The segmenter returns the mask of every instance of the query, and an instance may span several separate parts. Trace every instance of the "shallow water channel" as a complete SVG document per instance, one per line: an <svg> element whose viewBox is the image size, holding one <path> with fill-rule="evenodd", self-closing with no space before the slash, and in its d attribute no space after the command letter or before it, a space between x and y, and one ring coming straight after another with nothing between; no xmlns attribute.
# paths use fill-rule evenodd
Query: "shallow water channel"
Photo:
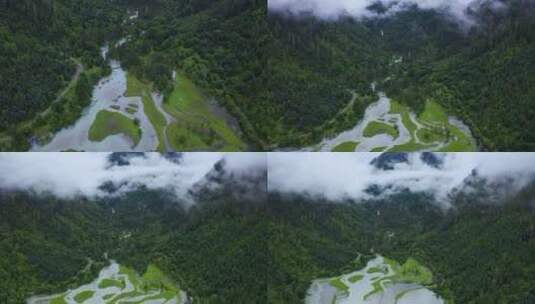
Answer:
<svg viewBox="0 0 535 304"><path fill-rule="evenodd" d="M383 148L384 152L396 146L406 144L413 140L412 136L407 127L403 124L401 114L395 113L390 113L391 105L391 100L383 93L379 93L379 100L368 106L362 119L351 129L340 133L332 137L323 139L320 144L305 148L303 151L314 151L329 152L339 145L348 142L352 142L359 143L354 151L361 152L369 152L376 148ZM375 121L388 124L397 129L399 134L397 138L393 138L390 134L379 134L372 137L364 137L364 131L369 123ZM469 128L460 120L454 117L449 117L449 123L458 128L472 140L473 138ZM436 151L446 146L447 142L438 142L428 145L430 150ZM415 125L420 129L425 127L419 122L414 113L410 113L410 118ZM416 135L414 142L419 144L423 144Z"/></svg>
<svg viewBox="0 0 535 304"><path fill-rule="evenodd" d="M430 290L421 285L410 283L394 283L386 278L395 274L391 266L385 262L384 257L379 256L368 262L367 266L363 269L339 277L340 281L348 287L347 292L342 292L333 286L331 282L333 278L325 279L320 279L313 281L308 291L305 301L306 304L348 304L352 303L367 304L444 304L444 301ZM373 292L374 288L373 284L380 281L383 291ZM373 272L369 270L373 268L385 270L382 272ZM355 280L356 276L360 279Z"/></svg>
<svg viewBox="0 0 535 304"><path fill-rule="evenodd" d="M158 140L155 129L144 112L143 103L141 97L124 97L127 88L126 73L121 66L120 62L113 60L108 61L113 72L108 76L100 80L93 90L91 104L83 111L82 115L73 125L63 129L54 135L51 141L44 145L33 144L31 151L62 151L66 150L89 151L155 151L158 146ZM110 135L100 142L94 142L89 139L89 130L98 113L102 110L106 110L114 112L118 112L127 117L132 119L136 118L139 122L139 126L142 131L139 143L135 147L132 139L123 134ZM137 106L137 111L132 114L127 112L126 108L133 105ZM103 46L102 51L103 58L107 58L108 46ZM124 42L124 39L118 42Z"/></svg>
<svg viewBox="0 0 535 304"><path fill-rule="evenodd" d="M188 298L185 292L181 291L178 295L168 300L161 296L161 290L152 290L148 292L142 293L138 290L128 275L120 273L120 266L115 261L111 261L111 264L101 270L97 279L90 283L77 288L68 290L64 293L60 294L41 296L34 296L26 300L26 304L48 304L52 299L63 298L64 302L68 304L79 304L75 297L83 292L92 292L92 296L82 302L85 304L99 304L117 301L116 303L130 303L159 304L184 304L189 302ZM98 287L104 279L123 281L124 285L123 288L112 286L104 288Z"/></svg>

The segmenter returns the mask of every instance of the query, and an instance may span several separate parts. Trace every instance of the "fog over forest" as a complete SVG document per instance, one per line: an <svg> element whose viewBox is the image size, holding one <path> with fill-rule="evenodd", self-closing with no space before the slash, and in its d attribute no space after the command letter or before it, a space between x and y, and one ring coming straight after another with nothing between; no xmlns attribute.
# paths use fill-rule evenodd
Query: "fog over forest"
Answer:
<svg viewBox="0 0 535 304"><path fill-rule="evenodd" d="M369 187L373 185L389 190L385 194L407 189L415 192L428 192L434 194L438 201L448 205L448 196L453 189L461 187L467 178L474 174L491 182L496 182L506 178L513 180L509 184L517 191L535 178L535 154L531 153L451 153L423 154L419 153L382 155L378 153L285 153L269 154L268 165L269 174L268 185L269 191L307 194L313 196L323 196L328 199L336 201L347 199L357 200L370 198Z"/></svg>

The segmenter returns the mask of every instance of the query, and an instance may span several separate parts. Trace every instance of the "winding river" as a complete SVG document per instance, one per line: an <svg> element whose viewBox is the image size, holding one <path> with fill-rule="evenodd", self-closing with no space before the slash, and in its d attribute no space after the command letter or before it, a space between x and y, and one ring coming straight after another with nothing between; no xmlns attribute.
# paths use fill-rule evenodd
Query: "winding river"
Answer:
<svg viewBox="0 0 535 304"><path fill-rule="evenodd" d="M406 144L413 140L415 143L424 145L416 134L414 139L411 134L407 128L403 123L401 114L397 113L390 113L391 105L391 100L385 94L381 92L377 101L368 106L362 119L351 129L340 133L332 137L323 139L320 144L309 147L303 149L303 151L312 151L329 152L339 145L348 142L354 142L359 143L354 151L359 152L368 152L378 148L383 148L383 151L388 151L396 146ZM398 131L399 135L396 139L387 134L379 134L372 137L364 137L364 131L371 121L376 121L394 126ZM449 117L449 123L458 128L464 133L473 141L474 141L469 128L460 119L453 117ZM425 145L431 148L427 149L436 151L446 146L448 142L437 142ZM420 129L425 127L419 122L414 113L410 113L410 120Z"/></svg>
<svg viewBox="0 0 535 304"><path fill-rule="evenodd" d="M170 299L165 299L164 295L157 297L162 294L160 290L153 290L143 293L134 285L129 276L120 272L120 266L115 261L111 261L111 264L101 270L97 279L90 283L68 291L61 294L42 296L34 296L26 300L26 304L48 304L50 301L59 297L63 298L64 302L68 304L79 304L74 297L83 292L92 292L92 296L83 302L85 304L98 304L114 302L115 299L119 303L138 303L153 304L185 304L189 302L188 295L182 290L178 295ZM104 288L100 288L99 286L105 279L125 282L123 288L112 286Z"/></svg>
<svg viewBox="0 0 535 304"><path fill-rule="evenodd" d="M348 287L347 292L341 292L331 284L332 278L315 280L309 289L305 301L306 304L349 304L353 303L368 304L444 304L444 300L439 297L430 290L420 285L412 283L395 283L388 279L396 273L389 264L385 262L384 257L378 256L376 258L368 262L365 268L339 277L340 281ZM375 293L373 283L381 285L382 289ZM372 269L380 269L384 271L372 271Z"/></svg>
<svg viewBox="0 0 535 304"><path fill-rule="evenodd" d="M155 129L144 112L143 103L141 97L125 97L127 83L126 78L126 72L117 60L109 60L109 64L112 70L110 75L100 80L93 90L91 104L83 111L82 115L75 124L61 130L53 136L52 140L45 145L33 144L31 151L63 151L67 150L86 151L155 151L159 144ZM123 134L110 135L100 142L94 142L89 139L89 130L97 115L102 110L118 112L125 116L139 121L139 126L142 131L139 143L135 147L131 138ZM101 49L103 58L107 59L109 47L106 45ZM126 111L126 108L134 104L138 110L132 114ZM124 43L125 39L121 39L118 44Z"/></svg>

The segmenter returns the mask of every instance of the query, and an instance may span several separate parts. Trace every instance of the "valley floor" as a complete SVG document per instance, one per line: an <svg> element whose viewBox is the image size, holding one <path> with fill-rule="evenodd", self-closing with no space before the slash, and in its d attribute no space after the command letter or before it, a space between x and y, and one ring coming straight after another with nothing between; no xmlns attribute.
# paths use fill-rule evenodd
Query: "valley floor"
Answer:
<svg viewBox="0 0 535 304"><path fill-rule="evenodd" d="M402 152L425 151L458 152L468 152L476 150L476 145L469 128L458 119L447 115L439 104L431 100L426 103L425 111L418 116L406 106L390 99L381 92L378 101L372 104L367 108L363 118L351 129L340 133L332 137L324 139L321 143L305 149L305 151L340 152ZM350 101L354 102L355 98Z"/></svg>
<svg viewBox="0 0 535 304"><path fill-rule="evenodd" d="M164 304L185 304L189 302L188 298L185 292L176 287L156 266L150 264L144 275L140 276L131 269L121 265L112 260L110 265L101 270L97 279L90 283L60 294L44 296L35 296L28 299L26 304L73 304L84 303L91 304L104 303L108 304L131 303Z"/></svg>
<svg viewBox="0 0 535 304"><path fill-rule="evenodd" d="M332 278L315 280L308 291L308 295L305 301L308 304L358 303L373 304L441 304L445 302L424 286L432 283L432 275L429 270L410 258L405 264L401 265L394 261L378 255L376 258L368 262L365 268L351 273Z"/></svg>
<svg viewBox="0 0 535 304"><path fill-rule="evenodd" d="M33 119L22 123L18 128L26 130L30 133L32 142L31 151L202 151L237 151L246 150L247 146L241 139L241 131L230 115L215 100L205 97L197 87L186 77L177 71L173 72L174 88L167 98L154 91L151 83L146 83L122 68L119 61L109 60L111 74L101 79L93 89L91 102L83 111L79 117L73 119L74 123L55 132L48 122L55 116L51 107L39 115L40 120ZM78 68L72 80L54 102L69 117L75 115L65 100L75 101L74 87L84 69L80 62L76 61ZM0 145L9 147L13 139L0 134ZM108 45L102 48L102 56L107 59ZM91 69L85 72L97 77L98 73Z"/></svg>

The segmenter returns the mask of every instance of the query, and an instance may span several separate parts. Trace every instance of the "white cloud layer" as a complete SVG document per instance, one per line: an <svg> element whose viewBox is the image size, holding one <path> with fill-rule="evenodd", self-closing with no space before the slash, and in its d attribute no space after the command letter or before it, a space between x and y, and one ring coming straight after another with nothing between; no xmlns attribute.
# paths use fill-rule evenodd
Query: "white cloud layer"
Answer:
<svg viewBox="0 0 535 304"><path fill-rule="evenodd" d="M95 197L109 195L99 187L105 182L110 181L118 185L123 185L121 192L130 190L142 185L150 189L169 189L175 192L178 197L186 199L188 190L196 183L202 180L218 161L225 159L227 170L238 174L264 166L265 167L265 154L259 153L184 153L182 160L179 165L167 159L158 153L146 153L144 157L131 158L129 166L109 166L108 159L108 153L0 153L0 188L14 190L30 190L38 192L49 192L61 197L67 198L81 195L89 197Z"/></svg>
<svg viewBox="0 0 535 304"><path fill-rule="evenodd" d="M420 158L420 154L414 153L409 155L410 162L396 165L394 170L389 171L379 170L369 163L381 154L377 153L269 153L268 158L268 190L286 193L294 193L307 194L313 196L321 196L334 201L350 198L355 200L372 198L365 190L371 185L386 186L391 185L417 192L421 191L434 193L438 202L448 204L448 196L454 188L461 186L466 178L476 169L479 175L492 180L501 178L505 176L515 179L514 185L519 189L532 179L535 174L535 153L449 153L445 155L444 164L440 170L424 163Z"/></svg>
<svg viewBox="0 0 535 304"><path fill-rule="evenodd" d="M368 17L373 17L377 15L368 9L369 6L377 2L377 0L268 0L268 9L274 11L286 11L298 15L304 13L310 13L321 18L328 19L335 19L343 15L357 18ZM381 1L386 7L390 7L389 14L397 12L404 9L408 6L415 5L423 9L432 9L443 10L463 21L468 22L466 13L468 8L484 2L490 2L497 6L501 5L499 1L495 0L383 0Z"/></svg>

